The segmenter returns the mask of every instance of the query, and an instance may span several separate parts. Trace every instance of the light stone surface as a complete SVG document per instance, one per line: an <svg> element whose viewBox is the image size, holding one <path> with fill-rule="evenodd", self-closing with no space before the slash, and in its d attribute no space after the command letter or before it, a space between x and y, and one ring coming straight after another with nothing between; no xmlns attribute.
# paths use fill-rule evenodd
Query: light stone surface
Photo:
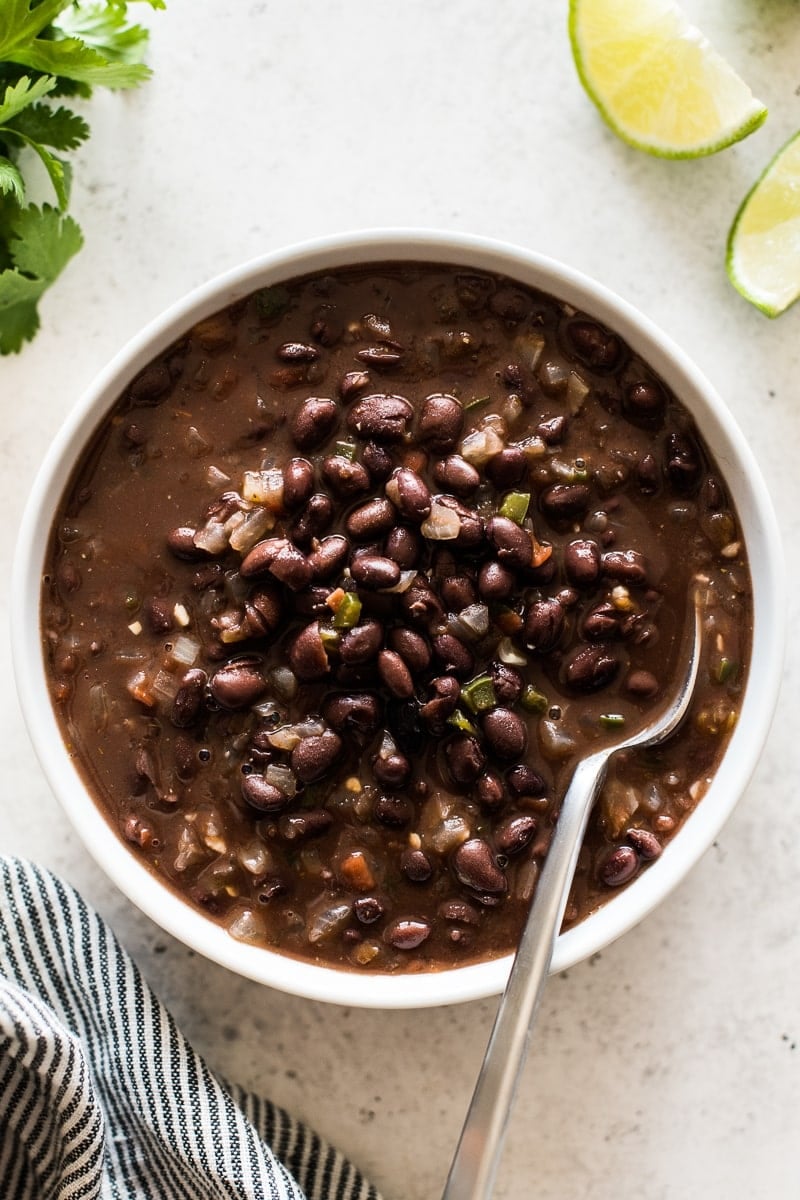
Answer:
<svg viewBox="0 0 800 1200"><path fill-rule="evenodd" d="M410 0L391 6L356 0L312 2L171 0L168 12L151 15L153 81L134 95L96 94L89 107L93 135L76 162L74 211L86 234L86 246L42 305L43 330L22 356L0 362L3 611L17 526L28 488L51 437L89 381L128 337L191 287L243 259L314 235L372 226L430 226L492 235L550 254L598 278L639 307L686 349L726 398L763 468L780 518L788 560L791 629L800 617L800 308L771 323L740 299L725 280L724 239L738 203L770 157L800 125L800 16L795 0L684 0L686 8L771 107L766 126L740 146L704 161L668 163L631 151L606 130L575 78L562 3ZM798 1120L800 1013L797 682L800 654L789 638L783 699L759 768L719 841L673 896L641 926L602 954L550 982L513 1118L496 1190L497 1200L751 1200L789 1200L800 1195ZM490 1028L494 1001L420 1012L363 1012L278 995L201 960L134 911L99 870L68 826L33 757L11 686L8 637L2 634L0 847L59 870L105 915L195 1044L216 1070L294 1110L358 1161L390 1200L437 1200Z"/></svg>

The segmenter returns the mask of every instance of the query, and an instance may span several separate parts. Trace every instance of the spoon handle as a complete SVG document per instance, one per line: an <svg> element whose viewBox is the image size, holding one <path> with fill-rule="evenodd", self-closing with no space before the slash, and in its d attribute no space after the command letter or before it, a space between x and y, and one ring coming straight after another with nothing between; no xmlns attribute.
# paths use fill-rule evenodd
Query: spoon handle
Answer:
<svg viewBox="0 0 800 1200"><path fill-rule="evenodd" d="M491 1194L509 1114L530 1041L531 1026L543 992L589 815L604 778L609 756L605 750L584 759L576 769L566 793L532 903L500 1004L477 1082L441 1200L488 1200Z"/></svg>

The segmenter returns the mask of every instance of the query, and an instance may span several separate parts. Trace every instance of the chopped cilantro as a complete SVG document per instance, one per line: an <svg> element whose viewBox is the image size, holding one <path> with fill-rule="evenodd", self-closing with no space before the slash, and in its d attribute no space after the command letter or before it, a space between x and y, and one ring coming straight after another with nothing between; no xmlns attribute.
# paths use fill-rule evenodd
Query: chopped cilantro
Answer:
<svg viewBox="0 0 800 1200"><path fill-rule="evenodd" d="M78 225L66 212L70 199L71 166L61 155L75 150L90 135L85 119L53 100L68 95L90 96L94 85L115 89L133 87L149 77L150 71L140 60L149 35L144 27L128 23L126 0L1 0L0 5L0 354L17 352L39 327L38 301L84 242ZM46 171L56 204L36 203L29 198L26 172L32 159L38 158ZM164 8L164 0L145 0L153 8Z"/></svg>

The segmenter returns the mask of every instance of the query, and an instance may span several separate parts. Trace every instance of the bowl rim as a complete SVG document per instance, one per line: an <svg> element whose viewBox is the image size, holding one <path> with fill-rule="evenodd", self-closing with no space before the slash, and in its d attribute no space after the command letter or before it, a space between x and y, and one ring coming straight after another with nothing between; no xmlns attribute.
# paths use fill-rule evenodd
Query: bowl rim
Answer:
<svg viewBox="0 0 800 1200"><path fill-rule="evenodd" d="M111 829L66 750L49 696L39 635L40 580L53 514L82 446L130 379L192 324L255 290L312 272L350 265L398 261L437 262L500 273L544 291L600 320L618 333L664 379L693 414L735 497L750 558L755 619L752 658L739 721L711 787L659 858L624 891L557 939L550 973L561 972L596 953L636 925L668 895L708 849L732 811L757 764L777 704L785 635L784 567L780 536L770 496L752 451L725 403L690 358L645 315L605 286L572 267L531 250L489 237L433 229L389 228L342 233L300 242L254 258L196 287L148 323L116 353L70 411L49 448L35 478L21 519L12 576L11 621L14 671L21 709L40 764L60 804L92 857L131 902L168 933L203 956L243 976L294 995L348 1006L393 1009L435 1006L487 997L503 990L512 956L420 974L367 974L323 966L236 941L223 928L189 906L145 866Z"/></svg>

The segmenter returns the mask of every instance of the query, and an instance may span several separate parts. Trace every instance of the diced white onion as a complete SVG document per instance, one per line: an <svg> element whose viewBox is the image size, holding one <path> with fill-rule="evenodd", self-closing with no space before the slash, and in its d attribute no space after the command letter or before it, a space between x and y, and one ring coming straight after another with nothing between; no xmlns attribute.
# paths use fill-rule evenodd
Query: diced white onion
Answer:
<svg viewBox="0 0 800 1200"><path fill-rule="evenodd" d="M169 700L173 699L177 692L180 681L178 677L175 673L161 669L156 674L151 683L151 691L158 696Z"/></svg>
<svg viewBox="0 0 800 1200"><path fill-rule="evenodd" d="M421 530L423 536L431 540L450 540L458 537L461 527L460 519L457 512L433 500L429 517L422 523Z"/></svg>
<svg viewBox="0 0 800 1200"><path fill-rule="evenodd" d="M237 940L251 944L262 942L264 938L264 927L258 915L250 907L240 910L227 921L227 929L230 935Z"/></svg>
<svg viewBox="0 0 800 1200"><path fill-rule="evenodd" d="M100 683L96 683L89 688L89 707L93 728L96 733L100 733L104 731L107 725L108 715L107 697L104 685Z"/></svg>
<svg viewBox="0 0 800 1200"><path fill-rule="evenodd" d="M276 667L270 673L270 681L274 689L282 699L291 700L296 696L298 688L298 680L292 671L286 667Z"/></svg>
<svg viewBox="0 0 800 1200"><path fill-rule="evenodd" d="M179 635L172 644L172 648L170 652L170 656L174 662L182 666L189 667L195 663L200 653L200 643L195 639L185 635Z"/></svg>
<svg viewBox="0 0 800 1200"><path fill-rule="evenodd" d="M187 430L185 440L187 449L191 457L198 458L212 449L212 444L206 440L196 427L190 425Z"/></svg>
<svg viewBox="0 0 800 1200"><path fill-rule="evenodd" d="M279 764L269 764L264 774L266 781L287 796L292 797L296 794L297 788L296 778L290 768Z"/></svg>
<svg viewBox="0 0 800 1200"><path fill-rule="evenodd" d="M222 554L228 546L228 531L223 523L216 521L211 521L196 532L193 539L196 546L212 555Z"/></svg>
<svg viewBox="0 0 800 1200"><path fill-rule="evenodd" d="M538 373L540 381L545 388L553 391L566 388L570 373L570 369L565 363L556 361L546 360L541 366Z"/></svg>
<svg viewBox="0 0 800 1200"><path fill-rule="evenodd" d="M521 364L529 370L535 370L545 344L545 339L543 334L528 331L517 336L514 340L514 351Z"/></svg>
<svg viewBox="0 0 800 1200"><path fill-rule="evenodd" d="M274 512L280 511L283 507L284 485L284 478L282 470L276 466L259 471L248 471L244 473L241 492L244 499L251 502L265 505Z"/></svg>
<svg viewBox="0 0 800 1200"><path fill-rule="evenodd" d="M492 427L476 430L467 435L462 441L460 450L462 457L473 465L478 466L484 465L489 459L504 449L504 441Z"/></svg>
<svg viewBox="0 0 800 1200"><path fill-rule="evenodd" d="M504 637L499 643L497 649L498 658L504 663L508 665L521 666L525 666L528 662L527 658L518 651L509 637Z"/></svg>
<svg viewBox="0 0 800 1200"><path fill-rule="evenodd" d="M231 482L231 477L214 465L210 465L207 469L206 476L206 480L209 485L217 489L224 487Z"/></svg>
<svg viewBox="0 0 800 1200"><path fill-rule="evenodd" d="M307 926L307 938L312 943L316 943L331 935L343 927L349 921L353 906L347 903L329 904L312 914Z"/></svg>
<svg viewBox="0 0 800 1200"><path fill-rule="evenodd" d="M581 376L572 370L567 385L567 403L571 413L575 414L580 411L587 396L590 390L589 386Z"/></svg>
<svg viewBox="0 0 800 1200"><path fill-rule="evenodd" d="M185 606L181 603L176 603L173 609L173 618L180 627L185 628L190 624L190 616Z"/></svg>
<svg viewBox="0 0 800 1200"><path fill-rule="evenodd" d="M231 548L240 553L245 553L250 549L268 532L274 527L275 519L272 513L265 507L258 507L244 517L241 522L231 535L229 541Z"/></svg>

